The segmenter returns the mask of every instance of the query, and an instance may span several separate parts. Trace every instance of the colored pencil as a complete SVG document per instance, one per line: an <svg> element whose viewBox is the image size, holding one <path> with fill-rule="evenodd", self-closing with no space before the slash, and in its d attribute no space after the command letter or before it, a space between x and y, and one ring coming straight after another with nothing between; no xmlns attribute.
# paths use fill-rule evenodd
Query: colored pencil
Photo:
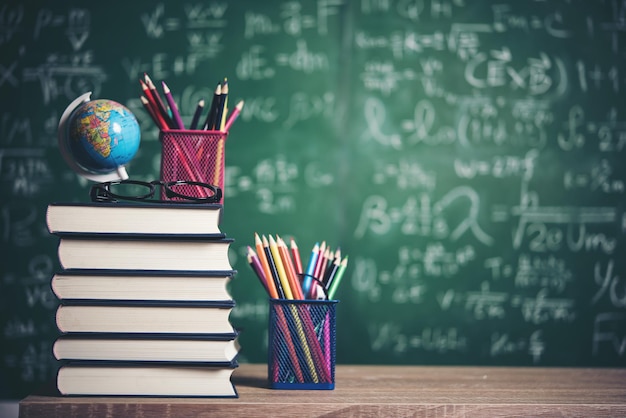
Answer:
<svg viewBox="0 0 626 418"><path fill-rule="evenodd" d="M168 129L162 125L160 119L155 115L154 110L145 96L142 95L140 98L142 104L151 117L155 124L159 129Z"/></svg>
<svg viewBox="0 0 626 418"><path fill-rule="evenodd" d="M269 237L269 246L272 258L272 260L275 265L278 276L281 283L286 299L294 299L289 280L283 264L282 259L275 240L271 234Z"/></svg>
<svg viewBox="0 0 626 418"><path fill-rule="evenodd" d="M333 299L337 290L339 283L340 283L343 276L347 267L348 258L347 256L342 260L341 265L333 281L330 286L328 293L328 297L330 301Z"/></svg>
<svg viewBox="0 0 626 418"><path fill-rule="evenodd" d="M267 282L264 272L257 255L249 245L247 248L247 261L254 271L259 279L259 280L267 292L269 293Z"/></svg>
<svg viewBox="0 0 626 418"><path fill-rule="evenodd" d="M282 283L277 271L276 266L273 259L267 238L263 235L262 240L263 248L270 271L276 287L279 298L285 299L286 297L285 289L282 287Z"/></svg>
<svg viewBox="0 0 626 418"><path fill-rule="evenodd" d="M222 130L224 123L223 119L226 112L228 97L229 88L228 85L228 81L225 79L221 87L221 93L218 104L213 125L213 130Z"/></svg>
<svg viewBox="0 0 626 418"><path fill-rule="evenodd" d="M314 270L313 271L313 277L314 277L319 280L320 278L320 273L323 262L325 251L326 253L326 243L324 240L321 245L320 245L318 258L317 258Z"/></svg>
<svg viewBox="0 0 626 418"><path fill-rule="evenodd" d="M244 105L244 101L242 100L238 102L233 111L229 117L225 125L224 126L223 131L229 131L230 128L234 122L238 117Z"/></svg>
<svg viewBox="0 0 626 418"><path fill-rule="evenodd" d="M332 283L338 271L341 264L341 259L339 258L335 258L329 269L328 276L325 281L324 284L328 292L328 290Z"/></svg>
<svg viewBox="0 0 626 418"><path fill-rule="evenodd" d="M298 300L303 300L304 296L302 292L301 285L296 273L294 266L285 243L278 235L277 237L277 246L279 250L286 273L289 280L292 291L293 297Z"/></svg>
<svg viewBox="0 0 626 418"><path fill-rule="evenodd" d="M146 83L139 79L142 90L146 99L147 99L149 107L152 109L154 116L157 121L157 126L162 130L168 130L169 126L167 122L159 111L154 98L153 94L149 88Z"/></svg>
<svg viewBox="0 0 626 418"><path fill-rule="evenodd" d="M207 116L203 125L203 130L213 130L212 122L215 117L215 113L220 100L221 92L221 85L219 82L216 88Z"/></svg>
<svg viewBox="0 0 626 418"><path fill-rule="evenodd" d="M268 287L268 290L270 297L275 299L279 298L279 294L268 263L265 253L261 239L257 233L255 233L255 245L257 253L258 258L263 269Z"/></svg>
<svg viewBox="0 0 626 418"><path fill-rule="evenodd" d="M318 257L319 255L319 245L320 244L316 243L313 248L308 262L306 272L304 273L303 284L303 292L305 296L308 296L311 286L311 282L314 275Z"/></svg>
<svg viewBox="0 0 626 418"><path fill-rule="evenodd" d="M317 277L320 282L323 282L324 277L326 272L326 268L329 260L330 254L329 248L326 248L323 254L323 256L320 262L318 277Z"/></svg>
<svg viewBox="0 0 626 418"><path fill-rule="evenodd" d="M204 99L201 99L198 103L191 122L190 126L190 130L196 130L198 125L199 119L203 111L205 104L205 103Z"/></svg>
<svg viewBox="0 0 626 418"><path fill-rule="evenodd" d="M155 104L158 111L166 122L167 126L171 128L175 128L174 123L170 117L164 104L156 88L156 87L147 73L144 73L144 79L145 83L148 87L153 99L154 104Z"/></svg>
<svg viewBox="0 0 626 418"><path fill-rule="evenodd" d="M162 80L162 86L166 100L169 106L173 119L174 127L178 129L184 129L184 124L180 115L178 108L169 88L166 83Z"/></svg>
<svg viewBox="0 0 626 418"><path fill-rule="evenodd" d="M298 247L294 239L292 238L291 237L290 243L290 247L294 262L294 266L297 274L302 276L303 271L302 264L300 256Z"/></svg>

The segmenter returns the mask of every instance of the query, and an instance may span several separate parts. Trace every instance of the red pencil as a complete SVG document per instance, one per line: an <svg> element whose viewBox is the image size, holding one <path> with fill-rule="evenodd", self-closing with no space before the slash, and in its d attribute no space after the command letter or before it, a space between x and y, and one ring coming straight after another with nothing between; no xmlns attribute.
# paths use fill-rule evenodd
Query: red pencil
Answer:
<svg viewBox="0 0 626 418"><path fill-rule="evenodd" d="M139 80L141 87L148 102L149 107L151 108L155 118L158 120L157 126L162 130L168 130L169 126L166 121L158 110L153 94L150 90L146 83L141 80Z"/></svg>
<svg viewBox="0 0 626 418"><path fill-rule="evenodd" d="M175 124L170 117L164 104L154 84L150 78L147 73L144 73L144 77L145 83L148 87L152 96L156 108L166 122L167 126L171 128L175 128Z"/></svg>
<svg viewBox="0 0 626 418"><path fill-rule="evenodd" d="M294 239L292 237L290 243L292 255L293 257L295 270L298 275L302 275L303 273L303 269L301 260L298 248L296 243Z"/></svg>
<svg viewBox="0 0 626 418"><path fill-rule="evenodd" d="M144 107L151 117L155 124L159 129L163 129L163 127L159 119L155 114L154 111L149 102L145 96L141 96L140 99Z"/></svg>

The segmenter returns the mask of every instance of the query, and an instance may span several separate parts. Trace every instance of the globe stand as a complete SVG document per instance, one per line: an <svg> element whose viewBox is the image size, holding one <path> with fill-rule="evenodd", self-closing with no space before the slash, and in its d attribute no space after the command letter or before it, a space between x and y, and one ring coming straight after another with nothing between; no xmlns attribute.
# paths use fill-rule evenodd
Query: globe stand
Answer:
<svg viewBox="0 0 626 418"><path fill-rule="evenodd" d="M124 166L118 166L115 170L108 173L103 173L97 174L87 170L79 165L73 158L68 146L67 139L67 123L72 113L77 107L86 102L90 101L91 91L80 96L70 103L63 113L60 119L57 132L57 138L60 152L66 162L74 172L87 179L96 182L102 182L124 180L128 179L128 175Z"/></svg>

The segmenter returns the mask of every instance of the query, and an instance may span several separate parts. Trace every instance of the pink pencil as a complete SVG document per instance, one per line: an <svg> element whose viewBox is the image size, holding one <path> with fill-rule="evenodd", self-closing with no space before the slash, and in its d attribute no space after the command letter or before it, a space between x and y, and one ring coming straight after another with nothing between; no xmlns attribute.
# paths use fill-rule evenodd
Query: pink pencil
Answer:
<svg viewBox="0 0 626 418"><path fill-rule="evenodd" d="M235 120L236 120L244 105L244 101L242 100L237 103L237 104L234 109L227 121L222 131L228 131Z"/></svg>

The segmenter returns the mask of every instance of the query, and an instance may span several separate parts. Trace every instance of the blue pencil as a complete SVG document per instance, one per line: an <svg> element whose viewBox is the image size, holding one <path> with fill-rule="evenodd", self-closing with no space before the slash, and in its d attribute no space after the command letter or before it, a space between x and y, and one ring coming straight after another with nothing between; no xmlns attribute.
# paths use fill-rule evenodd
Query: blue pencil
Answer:
<svg viewBox="0 0 626 418"><path fill-rule="evenodd" d="M303 282L303 292L306 298L309 294L312 282L312 278L314 275L317 262L319 255L319 243L316 243L313 248L309 260L305 274Z"/></svg>

